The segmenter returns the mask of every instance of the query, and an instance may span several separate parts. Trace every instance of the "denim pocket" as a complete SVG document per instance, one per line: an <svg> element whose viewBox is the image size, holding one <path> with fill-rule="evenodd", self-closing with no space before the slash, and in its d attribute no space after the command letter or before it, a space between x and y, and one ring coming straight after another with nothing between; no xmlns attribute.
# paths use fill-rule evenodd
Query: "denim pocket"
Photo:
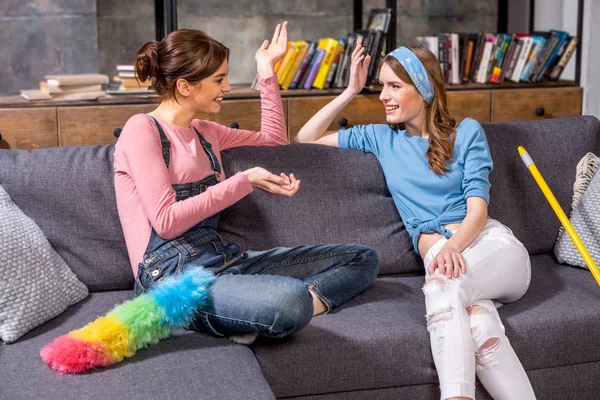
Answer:
<svg viewBox="0 0 600 400"><path fill-rule="evenodd" d="M134 288L135 292L138 296L147 292L149 287L150 280L146 269L143 263L138 263L138 269L137 274L135 278Z"/></svg>
<svg viewBox="0 0 600 400"><path fill-rule="evenodd" d="M184 257L178 252L173 252L169 254L161 255L160 257L152 258L144 262L144 268L145 272L143 275L147 281L144 280L140 274L140 283L147 291L155 284L160 282L165 278L177 272L181 267L184 261Z"/></svg>

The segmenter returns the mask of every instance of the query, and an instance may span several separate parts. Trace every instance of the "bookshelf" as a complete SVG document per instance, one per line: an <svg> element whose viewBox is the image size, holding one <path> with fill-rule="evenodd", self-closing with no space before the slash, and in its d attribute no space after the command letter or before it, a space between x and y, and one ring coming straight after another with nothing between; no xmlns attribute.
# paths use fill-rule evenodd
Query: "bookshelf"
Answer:
<svg viewBox="0 0 600 400"><path fill-rule="evenodd" d="M84 145L104 145L117 141L113 130L122 126L132 114L149 112L156 107L156 99L133 97L108 97L90 101L67 101L61 100L27 101L17 96L1 96L0 101L0 148L34 150L45 147ZM543 81L535 83L518 82L449 84L447 88L448 103L451 115L459 121L468 116L482 122L507 122L521 120L534 120L582 115L583 90L580 86L581 40L576 57L576 80ZM248 84L237 84L226 98L221 111L218 115L200 115L196 117L217 122L228 126L254 130L260 129L260 100L259 93L249 88ZM287 122L289 139L292 140L298 129L325 104L344 90L340 88L325 89L298 89L282 91L283 104ZM336 129L364 123L385 123L385 116L378 98L380 89L376 84L365 88L350 105L337 116L329 129ZM155 0L156 7L157 39L177 28L176 0ZM387 0L386 7L393 9L386 44L389 48L396 48L396 1ZM363 0L353 0L353 28L362 29ZM581 39L582 27L583 0L579 0L577 36ZM533 14L533 0L530 5Z"/></svg>

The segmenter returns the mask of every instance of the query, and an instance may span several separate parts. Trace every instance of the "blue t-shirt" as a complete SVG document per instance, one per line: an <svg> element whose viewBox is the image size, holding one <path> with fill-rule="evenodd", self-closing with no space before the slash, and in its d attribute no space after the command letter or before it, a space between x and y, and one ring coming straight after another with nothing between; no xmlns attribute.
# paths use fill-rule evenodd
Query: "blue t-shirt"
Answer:
<svg viewBox="0 0 600 400"><path fill-rule="evenodd" d="M493 166L486 137L482 127L477 121L467 118L456 128L456 139L454 145L453 163L447 165L449 171L439 176L429 169L427 153L429 139L411 135L404 130L395 130L384 124L354 126L348 129L341 129L338 133L339 147L373 153L379 160L390 192L401 217L412 239L414 249L418 253L418 240L420 233L438 232L448 239L453 234L442 226L446 224L462 222L467 213L466 198L474 196L484 198L489 204L489 175Z"/></svg>

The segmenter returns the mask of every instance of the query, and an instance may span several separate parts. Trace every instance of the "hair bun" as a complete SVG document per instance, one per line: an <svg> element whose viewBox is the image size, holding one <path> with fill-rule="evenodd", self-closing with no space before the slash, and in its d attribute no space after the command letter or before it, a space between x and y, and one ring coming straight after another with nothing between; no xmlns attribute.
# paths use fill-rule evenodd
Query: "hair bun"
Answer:
<svg viewBox="0 0 600 400"><path fill-rule="evenodd" d="M158 49L159 43L156 41L151 41L144 44L141 49L137 52L136 59L134 66L135 72L139 80L143 82L151 78L159 79L161 74L158 59Z"/></svg>

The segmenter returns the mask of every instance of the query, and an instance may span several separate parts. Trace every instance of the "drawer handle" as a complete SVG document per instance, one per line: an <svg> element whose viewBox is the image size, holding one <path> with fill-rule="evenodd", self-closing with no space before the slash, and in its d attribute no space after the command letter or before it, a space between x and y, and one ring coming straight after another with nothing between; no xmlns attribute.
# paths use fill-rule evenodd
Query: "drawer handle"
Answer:
<svg viewBox="0 0 600 400"><path fill-rule="evenodd" d="M114 136L118 138L120 135L122 131L122 129L120 128L115 128L113 131Z"/></svg>
<svg viewBox="0 0 600 400"><path fill-rule="evenodd" d="M343 117L338 120L338 125L341 127L346 127L348 124L348 120L344 117Z"/></svg>
<svg viewBox="0 0 600 400"><path fill-rule="evenodd" d="M234 122L230 124L230 128L237 129L239 129L239 124L236 122Z"/></svg>
<svg viewBox="0 0 600 400"><path fill-rule="evenodd" d="M535 114L540 117L544 116L545 112L545 109L542 107L538 107L537 109L536 107Z"/></svg>

